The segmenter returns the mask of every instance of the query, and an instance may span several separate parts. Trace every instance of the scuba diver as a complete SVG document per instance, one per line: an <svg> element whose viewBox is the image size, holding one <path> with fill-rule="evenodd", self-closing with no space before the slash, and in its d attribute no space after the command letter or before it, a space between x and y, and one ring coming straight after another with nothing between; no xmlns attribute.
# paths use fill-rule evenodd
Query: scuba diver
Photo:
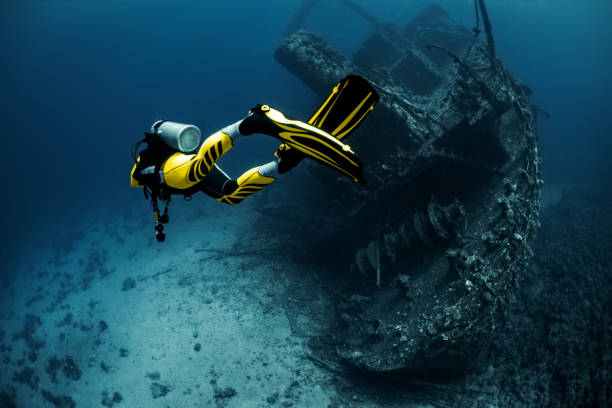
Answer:
<svg viewBox="0 0 612 408"><path fill-rule="evenodd" d="M349 75L340 81L307 123L289 118L279 111L266 105L258 105L251 109L245 118L220 130L201 142L201 132L196 126L161 120L154 123L143 139L135 145L132 152L135 163L131 172L131 186L144 189L145 198L152 203L155 219L155 232L157 241L163 242L165 237L163 224L169 223L168 208L172 195L182 195L189 201L193 194L200 191L226 204L234 205L273 182L279 175L287 172L307 157L335 170L357 182L365 184L362 163L350 147L340 141L350 135L373 109L379 98L378 94L364 77ZM230 178L215 162L226 153L243 137L256 133L270 135L283 141L271 162L248 170L236 179ZM160 214L158 200L166 203L164 213ZM141 143L147 143L146 148L139 152Z"/></svg>

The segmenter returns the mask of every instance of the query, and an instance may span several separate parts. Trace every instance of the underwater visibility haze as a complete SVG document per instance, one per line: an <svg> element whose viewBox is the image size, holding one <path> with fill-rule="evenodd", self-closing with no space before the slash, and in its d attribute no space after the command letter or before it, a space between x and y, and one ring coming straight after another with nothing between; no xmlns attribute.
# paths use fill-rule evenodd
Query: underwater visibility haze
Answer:
<svg viewBox="0 0 612 408"><path fill-rule="evenodd" d="M0 97L5 162L2 170L0 298L0 407L267 407L421 407L608 406L611 397L610 296L612 265L612 116L612 2L605 0L380 0L160 1L10 0L0 3ZM187 150L165 144L181 130L198 143Z"/></svg>

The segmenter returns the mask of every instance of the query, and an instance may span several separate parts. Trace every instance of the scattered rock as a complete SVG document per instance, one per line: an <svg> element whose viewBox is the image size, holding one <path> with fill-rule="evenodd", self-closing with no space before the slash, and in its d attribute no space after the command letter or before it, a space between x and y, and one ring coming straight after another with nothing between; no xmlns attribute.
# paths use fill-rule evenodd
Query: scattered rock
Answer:
<svg viewBox="0 0 612 408"><path fill-rule="evenodd" d="M73 314L69 312L68 312L61 321L57 323L57 327L59 327L68 326L72 324L73 320Z"/></svg>
<svg viewBox="0 0 612 408"><path fill-rule="evenodd" d="M81 322L80 321L79 329L84 332L87 332L93 329L93 325L86 325L85 323Z"/></svg>
<svg viewBox="0 0 612 408"><path fill-rule="evenodd" d="M16 339L22 338L30 350L36 352L44 346L45 342L42 340L36 338L35 335L37 330L42 323L41 319L38 315L28 314L25 319L23 327L21 331L13 336L13 340L18 340Z"/></svg>
<svg viewBox="0 0 612 408"><path fill-rule="evenodd" d="M156 382L155 382L151 384L151 390L153 398L156 399L162 397L163 397L173 390L170 386Z"/></svg>
<svg viewBox="0 0 612 408"><path fill-rule="evenodd" d="M61 367L61 369L66 378L75 381L80 379L82 375L82 372L71 356L65 356L62 360L56 356L54 356L49 359L45 368L45 372L50 376L52 382L57 384L57 373Z"/></svg>
<svg viewBox="0 0 612 408"><path fill-rule="evenodd" d="M112 401L115 403L118 403L122 401L123 399L122 395L120 393L116 392L113 393L113 397Z"/></svg>
<svg viewBox="0 0 612 408"><path fill-rule="evenodd" d="M217 402L220 400L228 399L233 397L238 394L237 393L235 389L231 387L225 387L227 388L218 389L220 388L215 389L214 394L214 398Z"/></svg>
<svg viewBox="0 0 612 408"><path fill-rule="evenodd" d="M128 357L129 355L129 350L124 348L120 348L120 356L123 357Z"/></svg>
<svg viewBox="0 0 612 408"><path fill-rule="evenodd" d="M104 372L108 373L110 369L110 367L103 361L100 362L100 367Z"/></svg>
<svg viewBox="0 0 612 408"><path fill-rule="evenodd" d="M30 362L34 362L36 361L38 356L38 352L35 350L30 350L28 353L28 359Z"/></svg>
<svg viewBox="0 0 612 408"><path fill-rule="evenodd" d="M276 392L266 398L266 402L270 405L271 405L275 404L278 400L279 396L279 394L280 393Z"/></svg>
<svg viewBox="0 0 612 408"><path fill-rule="evenodd" d="M39 293L27 300L26 305L28 308L32 306L32 304L44 299L45 296Z"/></svg>
<svg viewBox="0 0 612 408"><path fill-rule="evenodd" d="M80 369L71 356L66 356L64 360L64 365L62 370L65 376L69 379L75 381L80 380L82 373Z"/></svg>
<svg viewBox="0 0 612 408"><path fill-rule="evenodd" d="M6 353L8 354L12 353L12 347L10 345L0 344L0 352Z"/></svg>
<svg viewBox="0 0 612 408"><path fill-rule="evenodd" d="M108 329L108 325L105 321L101 320L99 322L99 328L100 332L103 332L107 330Z"/></svg>
<svg viewBox="0 0 612 408"><path fill-rule="evenodd" d="M159 380L161 376L159 371L155 371L150 373L148 371L147 374L144 376L152 380Z"/></svg>
<svg viewBox="0 0 612 408"><path fill-rule="evenodd" d="M297 393L299 392L298 389L300 386L299 382L295 380L293 380L288 387L285 392L283 396L288 400L290 400L294 399Z"/></svg>
<svg viewBox="0 0 612 408"><path fill-rule="evenodd" d="M132 289L135 288L136 284L136 281L132 278L128 278L123 281L122 290L123 291L127 291Z"/></svg>
<svg viewBox="0 0 612 408"><path fill-rule="evenodd" d="M112 398L107 391L103 391L102 394L102 398L101 403L102 405L110 408L119 403L123 400L123 398L120 393L116 392L113 393Z"/></svg>
<svg viewBox="0 0 612 408"><path fill-rule="evenodd" d="M12 387L7 390L9 391L5 390L0 391L0 407L7 408L17 408L17 406L15 402L14 403L15 391Z"/></svg>
<svg viewBox="0 0 612 408"><path fill-rule="evenodd" d="M194 346L194 350L197 352L199 352L201 349L201 345L200 343L196 343Z"/></svg>
<svg viewBox="0 0 612 408"><path fill-rule="evenodd" d="M210 372L211 377L210 384L212 385L214 392L214 397L215 401L219 407L223 407L227 404L227 400L238 394L235 389L231 387L219 388L217 382L218 375L213 368Z"/></svg>
<svg viewBox="0 0 612 408"><path fill-rule="evenodd" d="M57 408L75 408L76 406L75 402L73 401L71 397L67 396L54 396L50 391L42 390L43 397Z"/></svg>
<svg viewBox="0 0 612 408"><path fill-rule="evenodd" d="M89 311L88 313L91 318L91 313L92 313L96 306L96 305L100 302L93 299L90 299L89 304L88 302Z"/></svg>
<svg viewBox="0 0 612 408"><path fill-rule="evenodd" d="M53 356L53 357L49 359L46 367L45 368L45 372L50 376L53 383L57 384L57 373L63 364L63 361L59 359L55 356Z"/></svg>
<svg viewBox="0 0 612 408"><path fill-rule="evenodd" d="M105 265L108 259L108 254L106 250L92 250L89 252L87 260L80 260L80 264L84 267L80 275L80 286L82 290L86 290L90 288L93 281L98 276L101 280L113 271L108 270Z"/></svg>
<svg viewBox="0 0 612 408"><path fill-rule="evenodd" d="M24 384L28 386L33 390L37 390L40 382L40 378L36 375L33 367L24 367L21 371L15 372L12 379L17 383Z"/></svg>

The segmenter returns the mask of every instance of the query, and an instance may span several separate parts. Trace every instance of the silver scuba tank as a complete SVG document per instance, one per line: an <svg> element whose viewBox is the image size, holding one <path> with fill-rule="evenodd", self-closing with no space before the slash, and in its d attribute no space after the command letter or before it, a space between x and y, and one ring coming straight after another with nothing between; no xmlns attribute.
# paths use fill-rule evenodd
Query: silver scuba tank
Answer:
<svg viewBox="0 0 612 408"><path fill-rule="evenodd" d="M168 121L156 121L151 128L151 133L155 135L165 142L170 147L183 153L192 153L201 144L202 136L200 129L196 126Z"/></svg>

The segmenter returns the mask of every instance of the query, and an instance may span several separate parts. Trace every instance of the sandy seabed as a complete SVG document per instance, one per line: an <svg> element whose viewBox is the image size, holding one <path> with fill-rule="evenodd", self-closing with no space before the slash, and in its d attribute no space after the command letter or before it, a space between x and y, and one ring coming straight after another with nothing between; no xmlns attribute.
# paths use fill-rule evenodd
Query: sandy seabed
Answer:
<svg viewBox="0 0 612 408"><path fill-rule="evenodd" d="M73 225L46 234L55 240L33 249L15 265L3 264L0 279L0 408L143 407L177 408L202 407L350 407L373 408L606 406L610 393L609 301L610 283L610 194L584 194L554 187L543 195L543 226L533 244L536 252L514 302L487 344L473 352L474 370L447 382L403 382L399 385L325 364L308 346L309 338L325 337L334 317L333 291L317 278L329 273L313 254L307 263L298 262L291 254L293 243L284 241L293 234L279 233L279 224L261 215L257 205L265 201L266 191L232 208L199 196L190 203L172 203L166 243L155 242L150 208L142 201L118 214L92 213Z"/></svg>
<svg viewBox="0 0 612 408"><path fill-rule="evenodd" d="M167 241L161 244L155 242L148 208L145 203L122 216L117 216L110 224L86 221L63 233L51 247L33 251L2 290L0 389L5 405L11 397L18 407L74 406L81 407L243 407L288 406L325 407L331 404L335 392L330 383L330 375L307 358L306 338L293 335L283 304L292 278L308 271L288 270L279 253L265 254L266 249L279 247L270 237L260 238L250 229L255 218L254 199L233 208L201 197L188 205L173 203L172 222L166 226ZM108 219L91 215L91 219Z"/></svg>

